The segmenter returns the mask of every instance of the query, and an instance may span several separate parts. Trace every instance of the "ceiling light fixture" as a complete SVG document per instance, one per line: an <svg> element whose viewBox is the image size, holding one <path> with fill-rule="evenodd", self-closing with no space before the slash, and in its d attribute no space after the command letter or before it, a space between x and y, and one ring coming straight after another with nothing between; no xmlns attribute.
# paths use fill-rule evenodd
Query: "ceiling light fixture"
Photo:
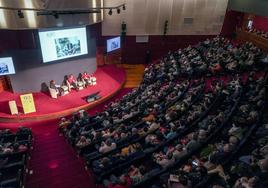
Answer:
<svg viewBox="0 0 268 188"><path fill-rule="evenodd" d="M119 13L120 15L121 10L119 7L117 10L118 15Z"/></svg>
<svg viewBox="0 0 268 188"><path fill-rule="evenodd" d="M58 19L59 17L58 13L54 12L52 12L52 17L53 15L55 19Z"/></svg>
<svg viewBox="0 0 268 188"><path fill-rule="evenodd" d="M19 18L24 18L24 15L22 11L20 10L18 10L17 14Z"/></svg>
<svg viewBox="0 0 268 188"><path fill-rule="evenodd" d="M110 16L113 14L112 9L110 9L108 13Z"/></svg>

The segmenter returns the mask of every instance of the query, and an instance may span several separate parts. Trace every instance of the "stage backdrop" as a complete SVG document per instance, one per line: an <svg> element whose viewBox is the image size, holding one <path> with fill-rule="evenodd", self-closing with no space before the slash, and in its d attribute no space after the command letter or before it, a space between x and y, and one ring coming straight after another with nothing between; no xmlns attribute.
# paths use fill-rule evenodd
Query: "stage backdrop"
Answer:
<svg viewBox="0 0 268 188"><path fill-rule="evenodd" d="M90 73L94 73L96 69L96 41L95 37L91 35L90 29L87 28L88 54L83 56L77 57L56 62L42 63L42 56L36 30L30 31L26 31L27 33L25 37L21 37L19 41L18 48L14 50L13 49L9 49L1 54L1 57L11 56L14 62L16 73L15 75L10 75L11 82L12 86L14 92L35 92L41 90L41 85L44 81L48 84L50 80L54 79L57 84L61 84L65 75L73 73L76 77L80 72L87 71ZM26 37L28 35L33 37Z"/></svg>

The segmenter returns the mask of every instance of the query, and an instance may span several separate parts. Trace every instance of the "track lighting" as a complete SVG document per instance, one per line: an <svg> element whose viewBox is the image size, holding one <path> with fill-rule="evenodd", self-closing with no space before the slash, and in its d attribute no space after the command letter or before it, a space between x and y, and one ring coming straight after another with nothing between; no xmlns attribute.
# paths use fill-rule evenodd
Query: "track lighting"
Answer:
<svg viewBox="0 0 268 188"><path fill-rule="evenodd" d="M110 9L108 13L110 16L113 14L112 9Z"/></svg>
<svg viewBox="0 0 268 188"><path fill-rule="evenodd" d="M24 15L22 11L20 10L18 10L17 14L19 18L24 18Z"/></svg>
<svg viewBox="0 0 268 188"><path fill-rule="evenodd" d="M58 19L59 17L58 13L54 12L52 12L52 17L53 15L55 19Z"/></svg>
<svg viewBox="0 0 268 188"><path fill-rule="evenodd" d="M121 10L119 7L117 10L118 15L119 13L120 15Z"/></svg>
<svg viewBox="0 0 268 188"><path fill-rule="evenodd" d="M122 9L125 10L126 10L126 8L125 4L123 4Z"/></svg>

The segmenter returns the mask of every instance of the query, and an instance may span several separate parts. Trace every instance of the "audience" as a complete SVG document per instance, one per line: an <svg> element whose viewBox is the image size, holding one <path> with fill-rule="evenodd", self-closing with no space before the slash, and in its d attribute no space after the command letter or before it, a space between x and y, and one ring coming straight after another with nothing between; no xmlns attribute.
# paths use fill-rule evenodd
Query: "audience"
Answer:
<svg viewBox="0 0 268 188"><path fill-rule="evenodd" d="M149 65L145 70L143 80L140 86L130 92L121 99L110 103L104 111L90 117L81 117L76 115L65 125L66 120L62 120L64 134L67 138L87 160L100 181L104 180L104 184L109 187L128 187L142 182L146 178L151 178L152 174L157 174L161 169L168 170L176 167L179 163L183 163L179 169L177 181L181 186L189 187L199 183L208 175L215 174L228 182L229 176L225 171L223 163L237 148L244 138L251 125L261 117L259 112L264 103L265 90L263 86L264 78L255 79L257 74L248 71L258 70L258 62L262 56L262 51L250 43L235 45L229 40L220 37L216 37L186 48L171 52L157 63ZM243 91L244 95L236 110L235 109ZM212 136L216 136L214 142L209 143ZM203 150L197 155L192 155L201 149ZM261 169L266 169L265 160ZM247 74L248 78L242 75L243 71ZM82 74L79 79L85 81ZM186 158L191 159L183 164ZM231 116L231 121L225 124ZM172 181L167 181L170 186Z"/></svg>

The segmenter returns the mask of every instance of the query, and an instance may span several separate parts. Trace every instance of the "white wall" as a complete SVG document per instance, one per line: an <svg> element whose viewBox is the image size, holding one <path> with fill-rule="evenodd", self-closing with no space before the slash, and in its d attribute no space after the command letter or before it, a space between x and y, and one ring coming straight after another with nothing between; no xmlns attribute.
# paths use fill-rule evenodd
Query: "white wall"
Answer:
<svg viewBox="0 0 268 188"><path fill-rule="evenodd" d="M121 24L124 20L127 25L127 35L162 35L163 33L165 20L169 20L168 29L168 35L216 35L220 33L222 27L227 6L229 0L104 0L104 6L113 6L122 3L126 3L126 11L121 11L121 15L114 12L112 16L108 16L108 10L104 14L104 20L102 26L102 34L106 36L111 35L119 35L121 32ZM188 24L184 23L184 18L193 18L193 24Z"/></svg>

